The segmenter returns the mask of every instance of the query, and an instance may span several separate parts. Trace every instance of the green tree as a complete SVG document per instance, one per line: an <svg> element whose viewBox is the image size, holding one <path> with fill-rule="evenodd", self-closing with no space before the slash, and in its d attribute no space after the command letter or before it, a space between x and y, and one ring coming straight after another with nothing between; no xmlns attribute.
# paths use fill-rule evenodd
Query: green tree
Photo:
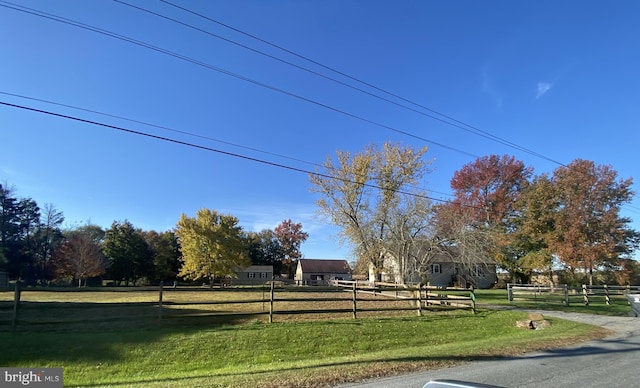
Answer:
<svg viewBox="0 0 640 388"><path fill-rule="evenodd" d="M276 236L274 231L270 229L264 229L259 232L249 232L246 237L248 249L249 258L252 264L257 265L272 265L273 267L274 274L280 274L283 268L282 261L283 256L281 243Z"/></svg>
<svg viewBox="0 0 640 388"><path fill-rule="evenodd" d="M181 254L180 248L176 234L172 231L167 231L160 233L153 231L142 232L144 238L147 243L153 258L154 271L156 280L175 280L179 271Z"/></svg>
<svg viewBox="0 0 640 388"><path fill-rule="evenodd" d="M243 237L243 230L238 224L238 219L234 216L220 214L214 210L202 209L197 212L196 217L189 217L182 213L175 232L178 237L182 253L182 265L178 276L193 280L206 279L211 286L214 279L234 275L237 269L250 265L247 249L246 241Z"/></svg>
<svg viewBox="0 0 640 388"><path fill-rule="evenodd" d="M0 251L2 251L0 258L4 258L4 265L11 277L18 277L24 279L31 284L35 284L37 275L36 271L35 258L37 243L35 236L40 224L40 210L36 202L30 198L16 198L13 187L7 187L0 185Z"/></svg>
<svg viewBox="0 0 640 388"><path fill-rule="evenodd" d="M10 276L17 276L17 270L12 269L10 262L17 254L20 244L20 231L19 216L18 199L15 195L13 188L7 185L0 184L0 260L0 264L9 270Z"/></svg>
<svg viewBox="0 0 640 388"><path fill-rule="evenodd" d="M345 151L338 151L336 162L330 157L325 161L322 172L310 175L312 190L322 196L317 202L319 213L339 227L342 240L350 243L356 257L366 264L357 267L372 267L376 280L380 279L389 250L385 245L391 243L391 220L397 215L396 210L401 208L400 202L407 198L402 192L409 189L418 182L427 171L427 164L422 158L428 149L415 149L387 142L379 149L373 145L367 146L364 151L354 155Z"/></svg>
<svg viewBox="0 0 640 388"><path fill-rule="evenodd" d="M111 227L105 233L103 248L105 254L109 260L109 266L108 275L119 284L123 280L127 286L131 281L135 286L137 280L143 278L153 278L153 257L148 245L140 231L135 229L130 222L125 220L124 222L114 222Z"/></svg>
<svg viewBox="0 0 640 388"><path fill-rule="evenodd" d="M280 252L282 255L282 268L286 273L288 278L293 278L297 265L297 260L301 258L302 254L300 250L301 244L308 238L308 234L302 230L302 223L295 223L290 219L282 221L275 229L273 234L278 241L280 246Z"/></svg>

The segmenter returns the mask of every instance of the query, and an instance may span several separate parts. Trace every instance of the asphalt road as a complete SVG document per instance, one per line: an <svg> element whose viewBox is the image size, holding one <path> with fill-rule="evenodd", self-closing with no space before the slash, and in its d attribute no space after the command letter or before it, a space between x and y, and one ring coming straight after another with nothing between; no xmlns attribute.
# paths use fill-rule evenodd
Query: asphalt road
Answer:
<svg viewBox="0 0 640 388"><path fill-rule="evenodd" d="M571 387L581 388L590 387L640 387L640 318L628 317L611 317L549 311L542 314L547 316L576 321L602 326L613 331L613 335L601 340L586 342L575 346L528 354L522 356L499 360L477 361L455 367L416 373L341 386L353 388L419 388L433 379L446 379L472 382L510 388Z"/></svg>

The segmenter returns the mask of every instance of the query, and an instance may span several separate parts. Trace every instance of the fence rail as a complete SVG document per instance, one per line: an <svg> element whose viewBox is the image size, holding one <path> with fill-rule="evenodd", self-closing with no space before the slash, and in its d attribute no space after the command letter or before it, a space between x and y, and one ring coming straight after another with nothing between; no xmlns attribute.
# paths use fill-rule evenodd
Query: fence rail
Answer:
<svg viewBox="0 0 640 388"><path fill-rule="evenodd" d="M620 296L624 296L631 293L636 293L640 292L640 286L588 285L585 284L578 288L570 288L566 284L554 286L546 286L527 284L507 284L507 293L509 302L513 302L519 300L532 302L561 303L568 307L572 303L583 303L586 307L591 303L598 301L603 301L606 305L610 305L613 297Z"/></svg>
<svg viewBox="0 0 640 388"><path fill-rule="evenodd" d="M416 302L416 309L420 315L423 308L429 310L452 309L468 309L475 313L476 311L476 302L474 289L463 288L426 286L419 284L402 284L379 282L363 282L355 281L333 280L332 285L346 289L352 289L354 293L367 293L381 296L380 301L386 300L383 298L393 298Z"/></svg>
<svg viewBox="0 0 640 388"><path fill-rule="evenodd" d="M173 318L202 317L206 316L219 318L232 317L262 318L272 322L280 317L307 315L346 315L356 319L363 313L413 311L421 316L425 310L464 309L475 312L475 295L472 289L448 289L420 286L398 286L390 284L368 284L353 282L335 284L329 288L301 287L279 287L273 282L266 282L263 288L247 290L246 298L235 293L228 293L229 297L222 300L215 300L213 295L222 296L231 289L219 290L199 289L198 297L192 297L194 289L161 286L147 289L130 288L132 299L126 300L128 295L119 291L104 289L95 292L120 294L117 301L106 300L95 301L83 296L86 290L59 289L45 291L54 293L54 301L45 301L36 294L46 290L26 288L17 283L11 299L7 290L0 304L0 327L8 323L13 331L18 326L25 327L36 325L54 325L68 323L92 323L120 320L124 322L138 320L146 322L160 322ZM74 302L60 302L71 294ZM133 299L136 294L140 299Z"/></svg>

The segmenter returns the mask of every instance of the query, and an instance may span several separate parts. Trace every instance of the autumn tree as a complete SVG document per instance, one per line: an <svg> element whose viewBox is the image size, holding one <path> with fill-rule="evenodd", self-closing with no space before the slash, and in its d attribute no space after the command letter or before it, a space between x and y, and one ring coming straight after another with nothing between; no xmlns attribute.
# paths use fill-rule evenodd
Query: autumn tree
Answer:
<svg viewBox="0 0 640 388"><path fill-rule="evenodd" d="M77 281L78 287L86 285L87 279L99 276L105 273L108 264L103 253L100 240L89 229L79 228L78 229L65 232L65 240L54 252L51 259L54 270L54 276L58 279L72 279Z"/></svg>
<svg viewBox="0 0 640 388"><path fill-rule="evenodd" d="M127 286L131 281L134 285L138 279L153 277L153 257L148 245L143 236L141 231L137 230L129 221L125 220L124 222L116 221L111 226L105 233L103 248L105 254L109 260L109 276L119 284L123 280Z"/></svg>
<svg viewBox="0 0 640 388"><path fill-rule="evenodd" d="M493 258L514 277L521 272L519 265L520 257L511 248L511 233L515 229L514 222L518 215L517 203L527 185L533 170L511 156L491 155L479 158L456 171L451 181L454 197L453 203L445 213L454 218L447 221L456 227L449 230L461 234L447 237L458 241L458 248L480 254L483 250L485 258ZM467 240L475 245L465 247L463 240ZM465 220L465 225L459 226L459 219ZM485 244L484 248L477 243Z"/></svg>
<svg viewBox="0 0 640 388"><path fill-rule="evenodd" d="M290 218L280 223L274 230L274 237L278 240L280 247L280 252L282 255L282 268L286 273L288 278L292 278L295 273L298 259L302 257L302 253L300 251L301 244L308 238L308 234L302 230L302 223L294 223Z"/></svg>
<svg viewBox="0 0 640 388"><path fill-rule="evenodd" d="M554 255L549 246L549 242L555 230L555 219L559 206L554 186L546 173L534 178L525 189L515 205L518 209L518 214L513 219L513 229L509 239L510 245L502 250L514 260L513 267L518 273L520 280L528 280L536 272L546 273L551 283L554 282L553 272L554 260Z"/></svg>
<svg viewBox="0 0 640 388"><path fill-rule="evenodd" d="M616 261L621 254L633 252L636 233L629 227L630 219L619 216L621 205L628 203L632 200L634 193L631 189L632 179L620 179L612 167L605 165L597 165L591 161L577 159L567 166L561 166L554 171L552 179L558 203L554 233L549 239L549 246L567 268L574 273L585 273L589 283L593 284L594 270Z"/></svg>
<svg viewBox="0 0 640 388"><path fill-rule="evenodd" d="M339 227L342 241L349 242L357 258L373 270L376 280L380 280L384 265L385 258L389 256L389 247L384 245L390 243L392 218L396 217L401 201L408 199L402 193L418 183L427 170L427 164L422 158L427 151L426 147L418 150L387 142L379 149L374 145L367 146L362 152L353 155L346 151L338 151L335 163L330 156L324 163L322 172L309 175L313 191L321 195L317 202L319 213Z"/></svg>
<svg viewBox="0 0 640 388"><path fill-rule="evenodd" d="M237 269L250 265L247 253L247 248L242 229L238 224L238 219L230 215L224 215L212 210L202 209L197 212L196 217L189 217L183 214L177 224L176 231L182 251L182 265L178 276L193 280L206 279L211 285L214 279L234 275Z"/></svg>

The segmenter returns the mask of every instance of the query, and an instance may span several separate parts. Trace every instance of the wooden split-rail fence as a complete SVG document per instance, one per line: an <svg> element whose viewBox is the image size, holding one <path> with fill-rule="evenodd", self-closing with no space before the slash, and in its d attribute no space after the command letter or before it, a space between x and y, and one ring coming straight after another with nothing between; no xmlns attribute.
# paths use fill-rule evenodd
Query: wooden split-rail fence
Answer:
<svg viewBox="0 0 640 388"><path fill-rule="evenodd" d="M507 294L509 302L520 301L547 303L559 303L569 307L573 303L581 303L587 306L591 303L602 302L610 306L613 298L620 297L626 301L626 295L634 293L640 293L640 286L590 285L583 284L581 287L569 287L565 284L553 286L526 284L507 284Z"/></svg>

